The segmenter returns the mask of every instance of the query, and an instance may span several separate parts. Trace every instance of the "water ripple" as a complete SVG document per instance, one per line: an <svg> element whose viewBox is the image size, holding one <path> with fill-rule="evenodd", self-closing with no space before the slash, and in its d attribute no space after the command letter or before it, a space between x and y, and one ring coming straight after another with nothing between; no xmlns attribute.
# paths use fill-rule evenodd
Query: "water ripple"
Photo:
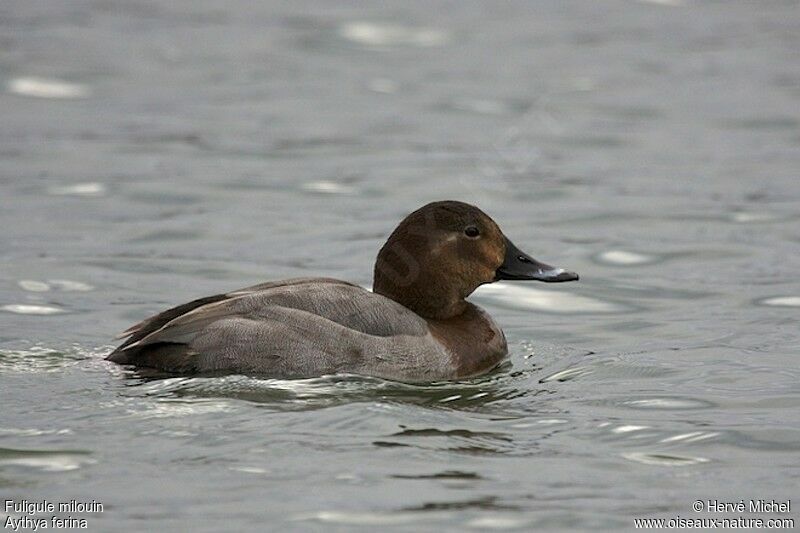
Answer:
<svg viewBox="0 0 800 533"><path fill-rule="evenodd" d="M64 309L50 305L28 304L7 304L0 307L0 310L16 314L31 315L52 315L66 312Z"/></svg>
<svg viewBox="0 0 800 533"><path fill-rule="evenodd" d="M621 266L635 266L654 263L660 260L659 256L637 252L622 250L608 250L597 255L596 257L599 262Z"/></svg>
<svg viewBox="0 0 800 533"><path fill-rule="evenodd" d="M82 84L72 83L60 80L35 77L21 77L12 79L8 82L7 87L8 92L19 95L38 98L59 99L71 99L84 97L89 95L90 91L88 87Z"/></svg>
<svg viewBox="0 0 800 533"><path fill-rule="evenodd" d="M302 189L309 192L324 194L341 194L343 195L357 193L357 188L337 181L325 180L319 180L305 183L302 185Z"/></svg>
<svg viewBox="0 0 800 533"><path fill-rule="evenodd" d="M641 464L657 466L678 467L695 465L708 462L708 458L701 457L685 456L654 452L650 453L644 452L632 452L621 454L624 458Z"/></svg>
<svg viewBox="0 0 800 533"><path fill-rule="evenodd" d="M16 466L35 469L46 472L62 472L71 471L96 462L89 455L89 451L75 450L30 450L22 449L0 448L0 466Z"/></svg>
<svg viewBox="0 0 800 533"><path fill-rule="evenodd" d="M0 373L7 372L21 373L54 372L59 372L67 367L72 366L85 359L96 357L106 350L88 350L75 346L67 350L58 350L41 346L34 346L27 349L17 350L0 350Z"/></svg>
<svg viewBox="0 0 800 533"><path fill-rule="evenodd" d="M681 410L704 409L713 406L712 402L686 397L655 397L643 399L621 401L622 405L628 406L637 409L660 410Z"/></svg>
<svg viewBox="0 0 800 533"><path fill-rule="evenodd" d="M87 182L69 185L53 186L48 188L47 193L51 195L60 196L96 197L105 195L106 191L106 187L104 184L97 182Z"/></svg>
<svg viewBox="0 0 800 533"><path fill-rule="evenodd" d="M395 525L409 523L419 520L418 517L412 514L404 514L384 512L321 511L311 514L299 514L294 516L292 520L303 521L317 521L325 523L358 526L378 526Z"/></svg>
<svg viewBox="0 0 800 533"><path fill-rule="evenodd" d="M548 290L502 283L495 283L490 285L484 285L475 292L476 297L490 301L498 305L521 310L538 311L553 313L585 313L589 314L600 313L619 313L629 310L624 305L576 294L565 290Z"/></svg>
<svg viewBox="0 0 800 533"><path fill-rule="evenodd" d="M782 307L800 307L800 296L777 296L764 299L757 301L758 304L767 306Z"/></svg>
<svg viewBox="0 0 800 533"><path fill-rule="evenodd" d="M400 46L431 47L440 46L446 44L450 38L448 33L442 29L427 27L415 27L392 24L385 24L362 21L354 21L342 25L339 29L339 35L345 39L363 45L373 47Z"/></svg>
<svg viewBox="0 0 800 533"><path fill-rule="evenodd" d="M46 281L32 280L20 280L18 283L19 287L30 292L47 292L53 290L59 290L67 292L84 292L94 290L93 286L83 282L59 279L50 279Z"/></svg>

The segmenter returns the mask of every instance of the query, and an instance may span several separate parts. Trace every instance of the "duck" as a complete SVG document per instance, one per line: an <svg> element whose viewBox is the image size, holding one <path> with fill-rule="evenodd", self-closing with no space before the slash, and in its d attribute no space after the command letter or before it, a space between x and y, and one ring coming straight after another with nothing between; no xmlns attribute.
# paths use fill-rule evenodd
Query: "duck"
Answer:
<svg viewBox="0 0 800 533"><path fill-rule="evenodd" d="M494 220L474 205L451 200L428 203L405 217L382 246L375 260L372 291L359 285L331 278L305 277L263 283L226 293L203 297L158 313L129 328L117 338L125 340L106 358L115 363L177 374L235 373L281 379L303 379L338 374L351 374L411 383L462 380L485 374L499 366L509 354L504 333L487 312L465 299L480 286L502 280L533 280L552 283L579 280L578 274L537 261L511 243Z"/></svg>

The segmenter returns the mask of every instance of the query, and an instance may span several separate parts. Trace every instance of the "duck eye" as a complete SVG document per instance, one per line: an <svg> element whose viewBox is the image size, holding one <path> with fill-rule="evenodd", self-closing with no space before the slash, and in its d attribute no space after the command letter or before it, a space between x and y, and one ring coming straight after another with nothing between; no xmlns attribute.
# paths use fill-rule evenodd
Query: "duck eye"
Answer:
<svg viewBox="0 0 800 533"><path fill-rule="evenodd" d="M473 226L468 226L464 231L465 235L472 238L479 237L480 233L477 227Z"/></svg>

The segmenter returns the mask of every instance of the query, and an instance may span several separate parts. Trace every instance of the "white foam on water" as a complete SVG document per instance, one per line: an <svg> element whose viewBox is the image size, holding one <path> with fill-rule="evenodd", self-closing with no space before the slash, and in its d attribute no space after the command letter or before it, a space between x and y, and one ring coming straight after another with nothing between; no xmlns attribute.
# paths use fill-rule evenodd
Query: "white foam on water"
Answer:
<svg viewBox="0 0 800 533"><path fill-rule="evenodd" d="M501 304L525 310L554 312L555 313L609 313L620 312L625 309L617 304L571 293L565 290L553 291L526 286L513 285L502 283L495 283L481 287L474 293L478 296L485 296Z"/></svg>
<svg viewBox="0 0 800 533"><path fill-rule="evenodd" d="M423 47L431 47L445 45L451 39L445 30L429 27L416 27L388 24L384 24L362 21L354 21L343 25L339 29L339 35L346 39L363 45L380 47L401 45Z"/></svg>
<svg viewBox="0 0 800 533"><path fill-rule="evenodd" d="M74 196L93 197L105 195L106 187L104 184L97 182L86 182L69 185L59 186L54 186L47 188L47 193L52 195L65 196Z"/></svg>
<svg viewBox="0 0 800 533"><path fill-rule="evenodd" d="M17 314L34 315L51 315L64 312L64 310L56 307L51 306L28 304L10 304L0 307L1 310Z"/></svg>
<svg viewBox="0 0 800 533"><path fill-rule="evenodd" d="M654 262L657 259L653 256L640 253L623 250L609 250L599 254L597 258L599 261L610 264L624 266L631 266L645 264Z"/></svg>
<svg viewBox="0 0 800 533"><path fill-rule="evenodd" d="M51 79L36 77L20 77L12 79L8 82L7 87L8 92L19 95L39 98L60 99L71 99L84 97L89 95L90 91L87 86L55 79Z"/></svg>
<svg viewBox="0 0 800 533"><path fill-rule="evenodd" d="M782 296L778 297L774 297L761 300L761 304L769 306L788 307L800 307L800 296Z"/></svg>

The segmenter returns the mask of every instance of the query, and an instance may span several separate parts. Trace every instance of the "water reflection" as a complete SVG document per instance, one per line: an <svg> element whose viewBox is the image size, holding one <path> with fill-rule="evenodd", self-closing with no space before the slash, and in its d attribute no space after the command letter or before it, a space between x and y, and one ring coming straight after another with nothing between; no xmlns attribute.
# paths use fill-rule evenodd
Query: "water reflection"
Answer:
<svg viewBox="0 0 800 533"><path fill-rule="evenodd" d="M124 530L356 529L433 530L623 530L634 516L685 514L684 493L708 497L775 497L793 487L800 438L797 358L798 260L798 99L796 5L791 2L716 3L687 0L648 0L608 3L542 1L485 5L406 2L390 8L284 2L180 3L150 0L137 3L16 2L0 16L0 42L8 72L0 87L2 180L0 308L0 487L22 497L75 497L74 490L96 491L116 506L107 518ZM375 252L400 216L429 201L448 198L470 201L494 216L513 238L581 273L582 283L558 287L510 282L482 288L473 297L504 327L511 349L510 364L481 379L416 386L345 375L295 381L249 376L165 376L122 368L102 360L115 333L171 302L294 275L327 275L369 285Z"/></svg>
<svg viewBox="0 0 800 533"><path fill-rule="evenodd" d="M339 35L345 39L363 45L373 47L400 46L431 47L440 46L446 44L450 38L449 34L444 30L436 28L424 27L417 27L361 21L354 21L342 25L339 29Z"/></svg>
<svg viewBox="0 0 800 533"><path fill-rule="evenodd" d="M79 183L70 185L54 186L47 188L47 193L52 195L59 196L95 197L106 195L107 189L104 184L96 182L87 182L85 183Z"/></svg>
<svg viewBox="0 0 800 533"><path fill-rule="evenodd" d="M598 254L597 259L601 262L613 265L626 266L631 266L647 264L656 262L660 259L656 256L637 252L622 250L609 250Z"/></svg>
<svg viewBox="0 0 800 533"><path fill-rule="evenodd" d="M12 313L26 315L50 315L64 313L64 309L50 305L28 304L7 304L0 307L0 310Z"/></svg>
<svg viewBox="0 0 800 533"><path fill-rule="evenodd" d="M673 467L682 467L695 465L705 463L709 461L709 459L702 457L683 456L654 452L633 452L621 454L626 459L647 465Z"/></svg>
<svg viewBox="0 0 800 533"><path fill-rule="evenodd" d="M79 469L96 461L90 457L90 452L78 450L36 450L20 449L0 448L0 468L16 467L33 469L45 472L65 472Z"/></svg>
<svg viewBox="0 0 800 533"><path fill-rule="evenodd" d="M772 297L761 300L757 303L767 306L786 307L800 307L800 296L775 296L777 297Z"/></svg>
<svg viewBox="0 0 800 533"><path fill-rule="evenodd" d="M10 80L7 85L7 89L11 93L23 96L51 99L67 99L82 98L88 96L90 93L89 87L81 84L68 82L62 80L33 77L18 77Z"/></svg>
<svg viewBox="0 0 800 533"><path fill-rule="evenodd" d="M564 289L557 290L541 289L533 287L499 282L480 287L474 296L478 299L484 299L496 305L523 310L551 313L563 313L567 314L582 313L621 313L630 309L626 306L615 302L605 301L591 297L577 294Z"/></svg>

